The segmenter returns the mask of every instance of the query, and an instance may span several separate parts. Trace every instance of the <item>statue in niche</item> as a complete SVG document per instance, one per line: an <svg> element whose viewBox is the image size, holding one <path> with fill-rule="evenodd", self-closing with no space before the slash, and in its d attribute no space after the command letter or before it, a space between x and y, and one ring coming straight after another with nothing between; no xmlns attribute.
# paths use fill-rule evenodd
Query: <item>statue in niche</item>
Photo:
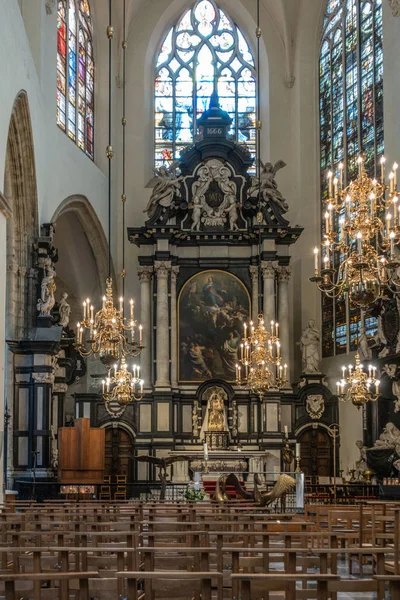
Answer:
<svg viewBox="0 0 400 600"><path fill-rule="evenodd" d="M224 411L224 402L222 396L215 392L211 396L209 402L208 427L208 431L224 431L225 426Z"/></svg>
<svg viewBox="0 0 400 600"><path fill-rule="evenodd" d="M237 206L236 197L232 197L230 200L230 203L228 207L227 212L229 219L229 229L232 231L236 231L239 229L237 223L238 217Z"/></svg>
<svg viewBox="0 0 400 600"><path fill-rule="evenodd" d="M281 214L287 212L289 208L286 200L278 189L278 186L275 180L275 176L278 171L287 165L283 160L278 160L274 165L269 162L264 163L260 160L261 169L260 178L256 177L252 177L252 183L247 193L248 197L257 197L260 189L261 195L261 200L264 201L263 214L265 208L268 203L271 203L276 206Z"/></svg>
<svg viewBox="0 0 400 600"><path fill-rule="evenodd" d="M71 308L68 302L67 303L68 294L64 291L61 296L61 299L59 303L59 316L60 314L59 322L58 324L64 328L62 329L66 329L68 326L70 318Z"/></svg>
<svg viewBox="0 0 400 600"><path fill-rule="evenodd" d="M176 175L176 168L178 163L174 161L169 168L162 166L158 169L154 169L156 182L146 208L143 212L147 213L149 220L155 221L160 220L164 224L170 216L171 211L174 206L175 198L181 198L180 185L182 177Z"/></svg>
<svg viewBox="0 0 400 600"><path fill-rule="evenodd" d="M202 398L207 398L207 405L200 433L200 440L203 440L205 436L205 432L209 431L214 432L229 431L226 409L225 403L227 399L227 395L224 389L218 386L214 386L207 389Z"/></svg>
<svg viewBox="0 0 400 600"><path fill-rule="evenodd" d="M56 289L56 285L54 280L56 273L52 261L48 258L45 262L43 266L44 271L44 275L41 284L41 298L38 299L37 304L37 309L40 313L39 316L50 316L55 303L55 298L54 294Z"/></svg>
<svg viewBox="0 0 400 600"><path fill-rule="evenodd" d="M303 330L299 344L302 354L302 369L304 374L319 373L320 348L319 350L320 342L320 332L315 326L315 322L312 318L308 323L306 328Z"/></svg>
<svg viewBox="0 0 400 600"><path fill-rule="evenodd" d="M189 206L193 209L192 212L192 220L191 231L200 231L201 221L201 215L202 209L199 198L195 197L192 204L192 205Z"/></svg>

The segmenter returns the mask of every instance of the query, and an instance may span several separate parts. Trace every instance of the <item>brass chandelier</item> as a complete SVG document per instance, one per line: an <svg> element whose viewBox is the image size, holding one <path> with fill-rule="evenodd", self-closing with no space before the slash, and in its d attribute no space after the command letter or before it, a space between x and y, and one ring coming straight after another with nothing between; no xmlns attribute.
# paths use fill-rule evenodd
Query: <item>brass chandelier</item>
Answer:
<svg viewBox="0 0 400 600"><path fill-rule="evenodd" d="M271 328L269 332L265 327L264 318L260 311L256 327L251 320L249 331L246 322L244 326L244 333L240 348L240 354L239 361L236 365L236 384L240 387L245 388L254 393L259 394L260 400L267 391L274 389L281 389L287 382L287 364L282 365L280 341L278 336L279 324L271 320ZM261 225L263 221L263 216L261 210L261 166L260 162L261 140L260 95L260 39L261 35L260 22L260 2L257 0L257 26L256 30L257 46L257 116L256 127L257 135L256 139L257 155L257 174L259 186L258 195L259 203L256 221L259 227L259 258L261 262ZM259 303L261 308L261 295L259 295ZM261 281L259 281L259 290L261 290ZM259 276L261 279L261 271L259 267Z"/></svg>
<svg viewBox="0 0 400 600"><path fill-rule="evenodd" d="M108 160L108 276L106 280L106 293L103 297L102 308L94 314L94 307L87 298L83 303L83 319L77 324L77 341L75 345L81 356L86 357L93 355L100 358L103 363L109 366L116 361L131 356L138 356L143 349L142 328L134 318L134 302L130 299L130 310L129 319L124 316L124 297L119 298L119 305L114 302L111 272L111 162L114 153L111 143L111 112L112 72L111 68L112 62L112 42L114 31L111 23L112 5L112 0L109 0L109 25L107 29L107 36L109 43L109 112L108 143L106 153ZM123 203L126 199L125 190L125 127L123 127L124 134L123 163ZM124 1L124 40L122 45L124 50L124 109L125 107L125 0ZM125 269L123 265L123 282L125 275ZM124 116L123 126L127 123Z"/></svg>
<svg viewBox="0 0 400 600"><path fill-rule="evenodd" d="M113 369L109 369L108 376L102 383L102 393L107 412L114 417L118 417L122 415L127 405L134 401L140 401L143 396L143 388L144 382L140 377L140 367L134 365L131 373L123 356L119 364L115 364Z"/></svg>
<svg viewBox="0 0 400 600"><path fill-rule="evenodd" d="M258 394L261 400L264 393L271 389L281 389L287 382L287 364L282 365L278 332L279 325L273 321L271 323L271 332L265 329L263 314L258 315L258 324L256 328L251 320L249 335L247 335L247 325L244 323L244 334L240 348L240 364L236 364L236 384L240 387L245 387L254 393Z"/></svg>
<svg viewBox="0 0 400 600"><path fill-rule="evenodd" d="M355 367L348 365L348 373L346 376L346 367L342 366L342 379L337 382L337 395L340 400L345 401L351 401L353 405L359 408L370 401L376 401L379 396L379 390L380 382L376 377L376 367L369 365L368 369L368 373L365 371L360 359L358 351L355 356Z"/></svg>
<svg viewBox="0 0 400 600"><path fill-rule="evenodd" d="M328 172L329 196L326 202L326 211L323 216L324 228L321 254L317 247L314 248L314 276L309 279L317 284L320 291L332 298L348 293L351 303L357 307L365 308L375 302L388 287L395 293L400 292L400 281L397 270L400 265L397 249L400 239L399 204L397 185L397 172L398 166L395 162L389 176L389 185L385 185L385 157L380 159L380 180L370 178L365 171L363 157L358 156L358 177L347 186L343 187L343 163L339 164L339 173ZM319 255L322 254L322 266Z"/></svg>

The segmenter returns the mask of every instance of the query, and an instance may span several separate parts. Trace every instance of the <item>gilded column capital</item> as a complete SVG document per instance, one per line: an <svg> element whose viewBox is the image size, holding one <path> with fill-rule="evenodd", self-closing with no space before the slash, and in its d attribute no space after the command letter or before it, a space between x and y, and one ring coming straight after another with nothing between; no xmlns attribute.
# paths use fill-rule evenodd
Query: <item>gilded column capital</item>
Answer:
<svg viewBox="0 0 400 600"><path fill-rule="evenodd" d="M154 269L156 273L157 277L158 280L162 279L166 279L168 278L168 274L171 269L171 262L169 261L155 261L154 265Z"/></svg>
<svg viewBox="0 0 400 600"><path fill-rule="evenodd" d="M278 274L278 278L279 282L286 283L288 283L290 276L292 272L292 268L289 266L279 266L277 270Z"/></svg>
<svg viewBox="0 0 400 600"><path fill-rule="evenodd" d="M138 274L139 280L140 282L145 281L147 282L151 280L151 277L154 271L154 270L152 266L145 266L138 269Z"/></svg>
<svg viewBox="0 0 400 600"><path fill-rule="evenodd" d="M278 264L277 261L262 261L261 265L263 277L265 279L273 279L278 268Z"/></svg>

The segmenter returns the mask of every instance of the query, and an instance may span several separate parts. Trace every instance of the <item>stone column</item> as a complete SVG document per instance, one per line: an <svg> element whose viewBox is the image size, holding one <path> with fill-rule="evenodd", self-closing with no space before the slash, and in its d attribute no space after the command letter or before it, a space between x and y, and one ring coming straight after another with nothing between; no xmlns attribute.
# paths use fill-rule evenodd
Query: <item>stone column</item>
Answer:
<svg viewBox="0 0 400 600"><path fill-rule="evenodd" d="M156 388L170 388L169 367L169 317L168 294L168 276L171 266L171 262L159 261L155 261L155 270L157 278L157 293L156 316Z"/></svg>
<svg viewBox="0 0 400 600"><path fill-rule="evenodd" d="M170 303L171 309L171 383L172 387L177 387L177 380L178 374L177 370L178 366L178 346L177 323L177 309L176 286L177 276L179 272L179 266L175 266L171 268L171 299Z"/></svg>
<svg viewBox="0 0 400 600"><path fill-rule="evenodd" d="M262 261L262 268L264 287L263 293L264 297L263 307L264 319L267 330L270 329L270 323L272 320L276 321L275 306L275 274L277 263L275 262L270 262Z"/></svg>
<svg viewBox="0 0 400 600"><path fill-rule="evenodd" d="M152 382L151 353L152 340L151 321L151 279L153 271L153 267L149 266L139 268L138 272L141 290L141 308L140 323L143 329L142 330L144 347L140 356L141 366L141 376L144 382L145 389L151 388Z"/></svg>
<svg viewBox="0 0 400 600"><path fill-rule="evenodd" d="M251 277L252 287L252 302L251 317L255 325L258 321L259 305L259 266L250 266L249 269Z"/></svg>
<svg viewBox="0 0 400 600"><path fill-rule="evenodd" d="M278 312L279 334L281 345L281 353L284 362L286 362L289 366L290 354L289 318L288 284L291 272L291 267L287 266L278 267L278 280L279 284L278 303ZM288 377L290 382L290 365L288 371Z"/></svg>

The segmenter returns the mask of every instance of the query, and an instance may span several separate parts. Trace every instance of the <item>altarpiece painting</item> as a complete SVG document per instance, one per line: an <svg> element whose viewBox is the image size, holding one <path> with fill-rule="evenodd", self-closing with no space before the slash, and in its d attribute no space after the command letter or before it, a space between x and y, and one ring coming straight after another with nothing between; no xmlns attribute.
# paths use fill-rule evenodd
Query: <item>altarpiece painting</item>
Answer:
<svg viewBox="0 0 400 600"><path fill-rule="evenodd" d="M183 287L179 299L179 350L180 354L179 369L179 381L200 382L210 378L219 378L229 381L235 381L235 366L243 333L243 323L248 320L250 308L250 299L247 289L238 278L227 272L216 270L209 270L197 274L187 281Z"/></svg>

